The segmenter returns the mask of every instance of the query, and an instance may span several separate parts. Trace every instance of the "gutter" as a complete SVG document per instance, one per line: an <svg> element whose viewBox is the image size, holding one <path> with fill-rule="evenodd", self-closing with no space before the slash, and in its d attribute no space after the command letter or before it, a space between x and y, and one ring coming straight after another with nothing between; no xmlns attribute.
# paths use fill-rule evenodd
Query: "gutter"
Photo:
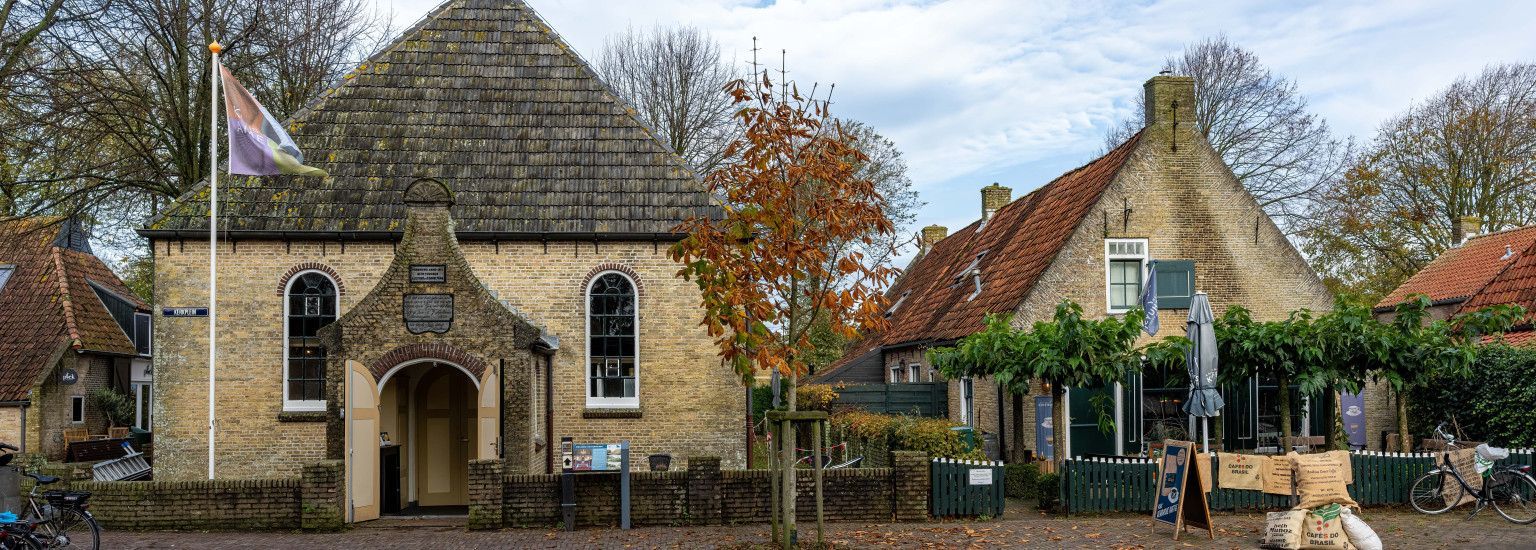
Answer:
<svg viewBox="0 0 1536 550"><path fill-rule="evenodd" d="M524 232L502 231L459 231L455 233L457 240L466 241L656 241L676 242L688 237L686 233L606 232ZM230 230L219 232L221 237L228 240L245 239L307 240L376 241L400 241L404 231L298 231ZM203 239L209 236L208 230L160 229L140 229L135 230L139 235L151 239Z"/></svg>

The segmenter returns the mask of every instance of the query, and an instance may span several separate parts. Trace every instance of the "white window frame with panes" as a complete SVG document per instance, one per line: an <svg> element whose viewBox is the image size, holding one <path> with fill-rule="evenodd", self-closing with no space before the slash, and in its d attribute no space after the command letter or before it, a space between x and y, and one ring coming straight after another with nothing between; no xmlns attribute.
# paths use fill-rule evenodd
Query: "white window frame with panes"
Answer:
<svg viewBox="0 0 1536 550"><path fill-rule="evenodd" d="M1146 282L1149 257L1148 250L1148 239L1139 238L1135 239L1105 239L1105 269L1106 311L1110 314L1122 314L1137 306L1141 292ZM1119 263L1135 260L1137 281L1136 288L1129 302L1122 307L1116 307L1115 302L1117 286L1123 287L1125 283L1116 283L1116 268Z"/></svg>

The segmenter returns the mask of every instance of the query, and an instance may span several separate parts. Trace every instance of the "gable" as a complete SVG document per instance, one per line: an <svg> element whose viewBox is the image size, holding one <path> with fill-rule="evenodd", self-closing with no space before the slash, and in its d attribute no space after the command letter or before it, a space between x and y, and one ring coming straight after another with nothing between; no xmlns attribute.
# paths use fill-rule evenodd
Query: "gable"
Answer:
<svg viewBox="0 0 1536 550"><path fill-rule="evenodd" d="M286 124L308 163L330 172L328 178L236 176L220 182L221 228L236 235L291 236L338 233L360 238L395 236L403 230L405 187L418 178L436 178L455 189L453 216L461 237L500 238L540 238L562 235L602 235L663 236L684 219L715 212L703 185L633 114L535 12L520 1L453 0L441 6ZM150 236L173 236L183 231L207 230L207 185L185 195L141 232Z"/></svg>

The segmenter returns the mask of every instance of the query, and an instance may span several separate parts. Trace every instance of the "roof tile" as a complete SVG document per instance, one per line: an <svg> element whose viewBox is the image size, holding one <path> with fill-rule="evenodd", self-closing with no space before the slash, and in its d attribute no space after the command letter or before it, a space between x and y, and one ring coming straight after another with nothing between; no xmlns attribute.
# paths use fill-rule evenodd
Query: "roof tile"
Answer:
<svg viewBox="0 0 1536 550"><path fill-rule="evenodd" d="M1457 247L1446 251L1401 284L1376 305L1377 309L1392 308L1414 294L1424 294L1433 302L1439 303L1463 300L1474 295L1514 261L1513 257L1505 258L1507 249L1518 253L1536 243L1536 226L1527 226L1478 236Z"/></svg>

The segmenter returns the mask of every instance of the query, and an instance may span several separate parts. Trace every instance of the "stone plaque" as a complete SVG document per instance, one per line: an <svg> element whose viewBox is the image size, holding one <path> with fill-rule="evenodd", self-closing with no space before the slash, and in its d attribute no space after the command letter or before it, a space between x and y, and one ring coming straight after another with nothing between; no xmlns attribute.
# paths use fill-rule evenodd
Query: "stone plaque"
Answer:
<svg viewBox="0 0 1536 550"><path fill-rule="evenodd" d="M446 283L446 265L409 265L409 279L411 283Z"/></svg>
<svg viewBox="0 0 1536 550"><path fill-rule="evenodd" d="M407 329L414 334L419 334L427 332L443 333L448 331L451 326L454 315L454 296L450 294L406 294L403 299L403 316Z"/></svg>

